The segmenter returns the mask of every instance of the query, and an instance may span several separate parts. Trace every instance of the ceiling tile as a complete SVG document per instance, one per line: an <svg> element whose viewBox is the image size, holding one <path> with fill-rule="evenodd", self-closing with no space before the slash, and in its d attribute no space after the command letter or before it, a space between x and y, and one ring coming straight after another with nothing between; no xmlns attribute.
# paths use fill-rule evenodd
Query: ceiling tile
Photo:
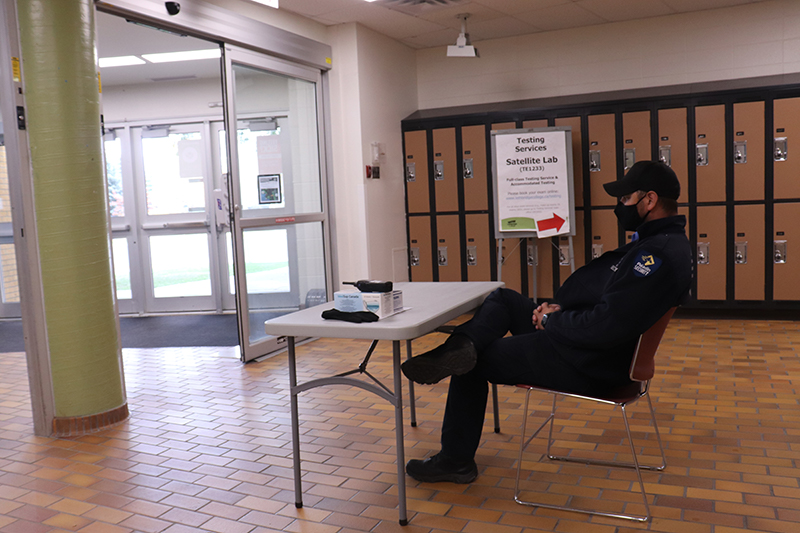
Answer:
<svg viewBox="0 0 800 533"><path fill-rule="evenodd" d="M468 29L473 42L535 33L541 30L540 29L525 21L512 17L504 17L469 24Z"/></svg>
<svg viewBox="0 0 800 533"><path fill-rule="evenodd" d="M487 6L494 10L507 14L515 14L533 11L533 10L546 8L571 3L575 0L473 0L471 5L480 4Z"/></svg>
<svg viewBox="0 0 800 533"><path fill-rule="evenodd" d="M754 0L662 0L667 6L679 12L687 12L730 7L743 4L752 3Z"/></svg>
<svg viewBox="0 0 800 533"><path fill-rule="evenodd" d="M532 12L518 14L517 18L533 25L547 31L601 24L608 21L584 9L573 3L547 8L540 9Z"/></svg>
<svg viewBox="0 0 800 533"><path fill-rule="evenodd" d="M660 0L650 0L646 1L638 0L578 0L576 4L606 20L614 22L647 18L666 15L675 13L675 10L669 7Z"/></svg>

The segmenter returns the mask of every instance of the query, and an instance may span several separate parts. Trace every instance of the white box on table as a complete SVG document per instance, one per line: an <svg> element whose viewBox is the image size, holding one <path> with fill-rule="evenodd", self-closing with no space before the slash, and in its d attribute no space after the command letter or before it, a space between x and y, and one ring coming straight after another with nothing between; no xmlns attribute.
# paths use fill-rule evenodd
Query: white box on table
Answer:
<svg viewBox="0 0 800 533"><path fill-rule="evenodd" d="M385 318L403 310L402 290L394 290L396 291L382 293L374 292L340 291L334 293L334 308L343 312L358 312L367 311L375 313L379 318Z"/></svg>

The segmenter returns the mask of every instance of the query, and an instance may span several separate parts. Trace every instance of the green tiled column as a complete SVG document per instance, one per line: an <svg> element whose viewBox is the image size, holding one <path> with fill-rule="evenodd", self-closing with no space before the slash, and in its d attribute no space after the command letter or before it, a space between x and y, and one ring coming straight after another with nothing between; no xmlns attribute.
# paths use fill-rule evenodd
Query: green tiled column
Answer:
<svg viewBox="0 0 800 533"><path fill-rule="evenodd" d="M56 419L93 419L106 421L105 412L127 412L113 295L109 234L101 141L100 100L95 54L94 6L91 0L18 0L18 11L38 240Z"/></svg>

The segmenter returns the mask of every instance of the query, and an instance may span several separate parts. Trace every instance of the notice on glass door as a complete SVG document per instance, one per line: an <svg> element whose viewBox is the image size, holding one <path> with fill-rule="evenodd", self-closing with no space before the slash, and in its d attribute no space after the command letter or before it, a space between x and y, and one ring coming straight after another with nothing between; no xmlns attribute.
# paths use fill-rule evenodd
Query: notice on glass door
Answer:
<svg viewBox="0 0 800 533"><path fill-rule="evenodd" d="M492 131L492 140L494 171L495 217L496 237L536 237L541 238L567 234L574 235L574 210L571 127Z"/></svg>
<svg viewBox="0 0 800 533"><path fill-rule="evenodd" d="M271 174L267 175L258 175L259 199L259 204L274 204L282 202L282 198L280 176L279 174Z"/></svg>

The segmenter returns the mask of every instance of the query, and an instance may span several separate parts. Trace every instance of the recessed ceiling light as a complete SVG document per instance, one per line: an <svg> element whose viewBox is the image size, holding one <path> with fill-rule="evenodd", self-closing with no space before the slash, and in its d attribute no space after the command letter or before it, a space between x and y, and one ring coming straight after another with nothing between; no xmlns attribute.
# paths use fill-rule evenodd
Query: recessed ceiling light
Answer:
<svg viewBox="0 0 800 533"><path fill-rule="evenodd" d="M254 2L278 9L279 7L279 0L251 0Z"/></svg>
<svg viewBox="0 0 800 533"><path fill-rule="evenodd" d="M121 56L113 57L99 58L98 62L100 68L136 65L141 64L145 64L145 61L138 57L131 55L127 56Z"/></svg>
<svg viewBox="0 0 800 533"><path fill-rule="evenodd" d="M220 57L220 51L219 47L214 49L174 52L147 54L142 54L141 57L150 62L155 63L161 63L185 61L207 59L215 59Z"/></svg>

